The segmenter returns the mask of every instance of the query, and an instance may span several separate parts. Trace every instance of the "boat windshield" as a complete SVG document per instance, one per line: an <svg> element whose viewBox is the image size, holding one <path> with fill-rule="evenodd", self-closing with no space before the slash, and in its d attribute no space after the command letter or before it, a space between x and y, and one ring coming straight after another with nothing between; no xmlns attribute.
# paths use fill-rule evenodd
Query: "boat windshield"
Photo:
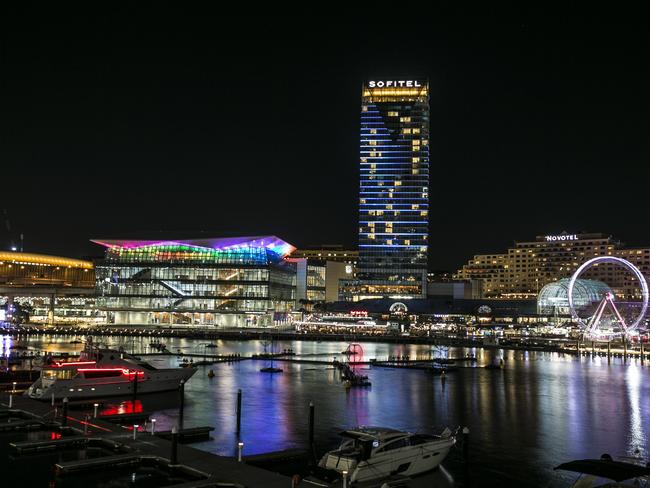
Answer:
<svg viewBox="0 0 650 488"><path fill-rule="evenodd" d="M369 458L371 453L373 444L372 441L362 441L358 439L349 439L344 441L343 441L338 450L338 454L341 456L352 457L356 457L360 460L364 460Z"/></svg>

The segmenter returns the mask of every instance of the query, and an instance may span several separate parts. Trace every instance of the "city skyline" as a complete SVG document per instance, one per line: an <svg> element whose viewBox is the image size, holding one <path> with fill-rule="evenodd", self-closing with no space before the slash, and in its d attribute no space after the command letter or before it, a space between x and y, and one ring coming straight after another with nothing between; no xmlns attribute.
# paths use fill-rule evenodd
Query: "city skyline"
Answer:
<svg viewBox="0 0 650 488"><path fill-rule="evenodd" d="M286 25L281 34L250 21L239 34L211 31L206 20L191 17L169 28L137 28L134 20L115 30L108 23L73 23L51 32L39 25L16 25L2 33L5 47L2 53L4 93L2 161L6 161L2 202L11 226L0 233L3 248L24 233L26 251L80 257L102 253L88 241L97 236L147 238L164 234L198 239L203 235L278 235L300 248L317 243L357 244L359 94L364 79L431 79L431 167L429 269L455 270L473 254L495 252L532 235L605 231L635 246L650 243L650 230L627 217L645 206L644 194L630 189L647 176L648 95L643 83L648 70L640 31L600 27L585 20L548 27L531 16L488 22L477 19L445 19L386 32L350 20L339 25L339 35L333 40L323 27ZM602 177L607 168L617 168L618 180ZM226 43L231 37L259 42Z"/></svg>

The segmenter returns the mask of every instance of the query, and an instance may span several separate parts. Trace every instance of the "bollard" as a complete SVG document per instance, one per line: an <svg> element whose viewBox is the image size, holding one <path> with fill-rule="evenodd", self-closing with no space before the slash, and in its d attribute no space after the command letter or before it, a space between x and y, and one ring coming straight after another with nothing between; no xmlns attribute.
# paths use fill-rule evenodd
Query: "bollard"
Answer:
<svg viewBox="0 0 650 488"><path fill-rule="evenodd" d="M94 413L93 418L97 418L98 414L98 409L99 405L100 404L96 403L94 405Z"/></svg>
<svg viewBox="0 0 650 488"><path fill-rule="evenodd" d="M10 409L13 408L13 393L10 393L9 398L9 404L8 408Z"/></svg>
<svg viewBox="0 0 650 488"><path fill-rule="evenodd" d="M133 440L136 440L137 434L137 433L139 426L138 424L134 424L133 427Z"/></svg>
<svg viewBox="0 0 650 488"><path fill-rule="evenodd" d="M61 424L63 427L67 426L68 406L68 397L64 397L63 402L62 420Z"/></svg>
<svg viewBox="0 0 650 488"><path fill-rule="evenodd" d="M462 429L463 439L463 456L466 463L469 463L469 435L470 431L468 427L467 426Z"/></svg>
<svg viewBox="0 0 650 488"><path fill-rule="evenodd" d="M238 441L238 462L242 462L242 453L244 445L244 443L240 441L239 443Z"/></svg>
<svg viewBox="0 0 650 488"><path fill-rule="evenodd" d="M16 390L17 383L15 380L12 384L12 392L15 392Z"/></svg>
<svg viewBox="0 0 650 488"><path fill-rule="evenodd" d="M313 401L310 401L309 406L309 425L308 438L309 448L311 452L313 458L314 450L314 435L315 413L315 407Z"/></svg>
<svg viewBox="0 0 650 488"><path fill-rule="evenodd" d="M157 419L153 418L151 420L151 435L153 436L155 433L155 426L156 420Z"/></svg>
<svg viewBox="0 0 650 488"><path fill-rule="evenodd" d="M172 441L171 448L172 448L170 460L170 465L177 465L178 463L177 453L178 445L178 431L176 426L173 426L172 431Z"/></svg>
<svg viewBox="0 0 650 488"><path fill-rule="evenodd" d="M347 470L343 470L342 473L343 484L343 488L347 488L348 485L347 480L348 472Z"/></svg>
<svg viewBox="0 0 650 488"><path fill-rule="evenodd" d="M180 380L180 397L179 418L179 426L181 429L183 424L184 408L184 388L185 382L184 380Z"/></svg>
<svg viewBox="0 0 650 488"><path fill-rule="evenodd" d="M237 396L236 417L236 433L239 435L241 431L241 424L242 402L242 390L238 388Z"/></svg>

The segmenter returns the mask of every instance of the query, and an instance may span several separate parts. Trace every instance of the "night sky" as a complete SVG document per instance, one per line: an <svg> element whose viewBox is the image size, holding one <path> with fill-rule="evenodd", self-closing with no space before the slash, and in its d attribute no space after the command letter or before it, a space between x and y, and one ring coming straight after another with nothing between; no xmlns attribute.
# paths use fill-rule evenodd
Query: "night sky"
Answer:
<svg viewBox="0 0 650 488"><path fill-rule="evenodd" d="M546 233L593 231L610 233L631 245L650 245L650 227L647 223L650 100L647 28L579 18L543 19L533 13L504 19L438 15L417 20L385 18L381 20L234 18L204 14L123 12L49 22L5 17L1 50L0 162L2 183L0 200L9 217L11 233L0 227L0 245L5 249L24 232L24 250L81 257L101 254L87 239L98 237L186 237L275 234L299 247L329 242L357 246L358 142L361 84L365 78L429 78L431 83L431 177L430 268L453 270L477 252L501 252L513 242Z"/></svg>

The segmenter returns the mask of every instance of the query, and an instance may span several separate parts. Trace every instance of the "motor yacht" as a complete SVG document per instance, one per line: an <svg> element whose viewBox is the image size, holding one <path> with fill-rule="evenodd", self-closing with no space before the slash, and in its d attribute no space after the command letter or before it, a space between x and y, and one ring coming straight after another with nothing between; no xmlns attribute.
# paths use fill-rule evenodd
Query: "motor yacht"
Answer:
<svg viewBox="0 0 650 488"><path fill-rule="evenodd" d="M345 439L339 448L325 454L319 462L319 467L342 473L346 470L349 482L354 483L386 478L395 475L412 476L432 470L442 462L456 442L455 436L447 427L441 435L418 434L377 427L360 427L353 430L344 431L340 435Z"/></svg>
<svg viewBox="0 0 650 488"><path fill-rule="evenodd" d="M137 357L118 350L96 348L88 341L78 361L55 361L43 366L40 377L29 388L25 394L32 398L46 400L67 398L72 399L131 395L135 388L138 393L152 393L178 389L181 381L187 382L196 372L196 368L166 368L158 369Z"/></svg>

